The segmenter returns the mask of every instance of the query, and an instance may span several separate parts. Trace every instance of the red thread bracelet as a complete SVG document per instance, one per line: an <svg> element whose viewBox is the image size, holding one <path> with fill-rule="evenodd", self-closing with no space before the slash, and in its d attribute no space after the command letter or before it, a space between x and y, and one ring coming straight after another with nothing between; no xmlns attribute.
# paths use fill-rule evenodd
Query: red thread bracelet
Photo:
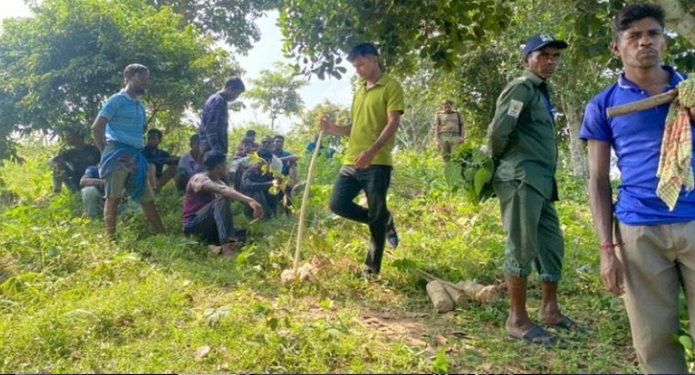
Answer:
<svg viewBox="0 0 695 375"><path fill-rule="evenodd" d="M610 244L604 244L600 246L600 250L611 250L617 247L624 245L624 243L614 243Z"/></svg>

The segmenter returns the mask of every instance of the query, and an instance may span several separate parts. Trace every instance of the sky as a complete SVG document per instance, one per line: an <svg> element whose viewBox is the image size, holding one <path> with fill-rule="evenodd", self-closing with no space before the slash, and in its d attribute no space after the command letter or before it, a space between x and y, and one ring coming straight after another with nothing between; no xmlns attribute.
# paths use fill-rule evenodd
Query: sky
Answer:
<svg viewBox="0 0 695 375"><path fill-rule="evenodd" d="M277 12L271 12L257 21L261 34L261 39L247 55L234 55L236 59L245 71L243 78L248 89L252 87L249 81L254 78L258 78L261 70L273 68L273 63L280 61L294 63L291 59L285 59L281 51L282 45L282 35L276 24L278 16ZM327 99L334 103L349 106L352 96L350 80L354 73L352 68L346 66L348 73L339 80L333 78L322 81L315 76L311 77L309 84L299 92L307 110ZM249 122L256 122L270 124L269 115L259 110L252 109L251 100L245 100L243 96L239 99L245 103L246 108L240 112L230 113L230 127L237 127ZM2 0L0 11L0 20L10 17L24 17L31 16L31 12L22 0ZM287 132L298 118L289 119L280 117L276 122L276 127L282 132Z"/></svg>
<svg viewBox="0 0 695 375"><path fill-rule="evenodd" d="M254 47L247 56L237 56L237 60L246 71L244 78L255 78L259 76L259 72L264 69L272 69L273 62L282 61L294 64L293 60L284 58L281 50L282 46L282 35L276 24L278 16L277 12L272 12L257 22L262 34L261 39ZM349 106L352 96L350 80L354 74L352 67L346 66L348 73L339 80L334 78L321 81L315 76L311 77L309 84L302 89L300 93L306 108L309 109L329 98L331 102ZM249 101L245 101L247 109L239 113L232 113L229 121L236 122L253 121L270 124L270 117L266 114L252 109ZM288 130L292 120L282 118L279 122L283 131Z"/></svg>

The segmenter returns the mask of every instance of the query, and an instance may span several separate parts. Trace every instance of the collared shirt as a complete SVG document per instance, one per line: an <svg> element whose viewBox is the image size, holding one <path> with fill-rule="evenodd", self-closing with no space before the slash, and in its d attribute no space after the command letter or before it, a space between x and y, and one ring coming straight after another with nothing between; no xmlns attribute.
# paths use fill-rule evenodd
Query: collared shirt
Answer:
<svg viewBox="0 0 695 375"><path fill-rule="evenodd" d="M187 176L191 176L196 172L198 168L198 164L192 154L190 152L179 159L178 169L183 170L189 175Z"/></svg>
<svg viewBox="0 0 695 375"><path fill-rule="evenodd" d="M448 113L443 111L439 111L435 116L435 123L439 128L439 134L448 133L455 133L458 135L462 135L463 127L463 123L462 118L459 112L455 111Z"/></svg>
<svg viewBox="0 0 695 375"><path fill-rule="evenodd" d="M618 82L610 86L594 97L587 106L580 135L582 139L591 139L610 143L618 158L618 167L621 172L621 184L619 185L618 198L614 208L618 221L630 225L649 225L668 224L695 220L695 193L682 191L674 210L670 212L666 204L657 196L656 191L659 180L656 176L669 103L654 108L608 119L606 113L607 108L651 97L649 93L627 79L623 73L619 77ZM663 91L669 91L686 78L685 74L680 74L671 67L662 66L671 76L669 84Z"/></svg>
<svg viewBox="0 0 695 375"><path fill-rule="evenodd" d="M228 104L227 99L223 96L221 92L217 92L208 98L204 106L201 118L201 123L198 132L200 139L201 149L206 150L216 150L221 152L226 155L228 154Z"/></svg>
<svg viewBox="0 0 695 375"><path fill-rule="evenodd" d="M502 92L497 102L494 118L488 129L488 146L497 167L494 177L495 181L522 181L530 185L547 199L558 200L555 176L558 155L556 139L554 118L549 100L550 88L545 81L533 73L525 70L523 76L509 83Z"/></svg>
<svg viewBox="0 0 695 375"><path fill-rule="evenodd" d="M351 109L352 126L349 144L347 148L344 161L346 165L354 165L357 157L364 151L374 144L388 124L388 113L395 111L403 112L405 108L403 90L398 81L383 73L378 82L372 88L366 89L366 82L362 83L355 93ZM395 145L396 139L395 135L389 139L374 157L372 165L392 165L392 157L391 153Z"/></svg>
<svg viewBox="0 0 695 375"><path fill-rule="evenodd" d="M99 113L98 116L106 118L108 122L106 127L105 136L107 143L114 142L121 143L139 149L144 148L144 141L143 136L147 122L145 108L140 100L132 99L125 89L124 89L108 99Z"/></svg>

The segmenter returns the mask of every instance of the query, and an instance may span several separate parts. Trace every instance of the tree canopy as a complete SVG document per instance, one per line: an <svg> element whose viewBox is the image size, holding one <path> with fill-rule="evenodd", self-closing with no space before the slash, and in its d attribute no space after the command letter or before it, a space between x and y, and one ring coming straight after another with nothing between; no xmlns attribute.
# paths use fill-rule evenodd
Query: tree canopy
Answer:
<svg viewBox="0 0 695 375"><path fill-rule="evenodd" d="M224 50L213 47L213 41L190 26L179 29L181 17L170 8L164 7L158 10L141 0L116 0L108 2L97 0L46 0L33 9L35 17L5 20L0 41L0 158L10 156L13 148L10 136L13 132L26 133L36 130L56 130L77 125L87 128L96 116L104 100L123 86L122 70L129 64L137 62L149 67L151 74L151 85L149 93L144 100L152 117L163 111L174 111L180 114L187 108L199 108L207 96L219 88L227 75L239 73L239 68Z"/></svg>
<svg viewBox="0 0 695 375"><path fill-rule="evenodd" d="M327 73L339 77L345 70L340 66L344 53L360 42L373 42L379 47L384 64L390 68L409 72L412 68L413 58L431 59L436 67L452 68L457 58L477 47L486 44L490 37L503 31L512 13L507 0L475 0L426 1L418 0L393 1L377 0L327 0L323 1L295 0L282 2L280 6L280 23L285 39L284 51L302 64L305 72L315 73L322 79Z"/></svg>
<svg viewBox="0 0 695 375"><path fill-rule="evenodd" d="M300 77L288 66L281 63L274 63L274 70L262 70L258 79L250 80L254 87L245 94L248 97L254 102L253 107L261 109L269 114L271 119L271 129L274 129L275 120L280 116L290 116L302 113L304 103L298 91L308 83Z"/></svg>

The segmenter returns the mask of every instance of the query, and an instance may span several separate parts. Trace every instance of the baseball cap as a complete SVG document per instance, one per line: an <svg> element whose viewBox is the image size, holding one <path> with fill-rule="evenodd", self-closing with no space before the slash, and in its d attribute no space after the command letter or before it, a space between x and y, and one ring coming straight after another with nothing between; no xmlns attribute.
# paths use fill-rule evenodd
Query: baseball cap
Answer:
<svg viewBox="0 0 695 375"><path fill-rule="evenodd" d="M568 45L565 41L557 40L552 36L545 34L538 34L534 35L527 40L523 51L524 58L533 52L542 48L546 46L550 46L555 47L559 49L564 49L568 47Z"/></svg>

